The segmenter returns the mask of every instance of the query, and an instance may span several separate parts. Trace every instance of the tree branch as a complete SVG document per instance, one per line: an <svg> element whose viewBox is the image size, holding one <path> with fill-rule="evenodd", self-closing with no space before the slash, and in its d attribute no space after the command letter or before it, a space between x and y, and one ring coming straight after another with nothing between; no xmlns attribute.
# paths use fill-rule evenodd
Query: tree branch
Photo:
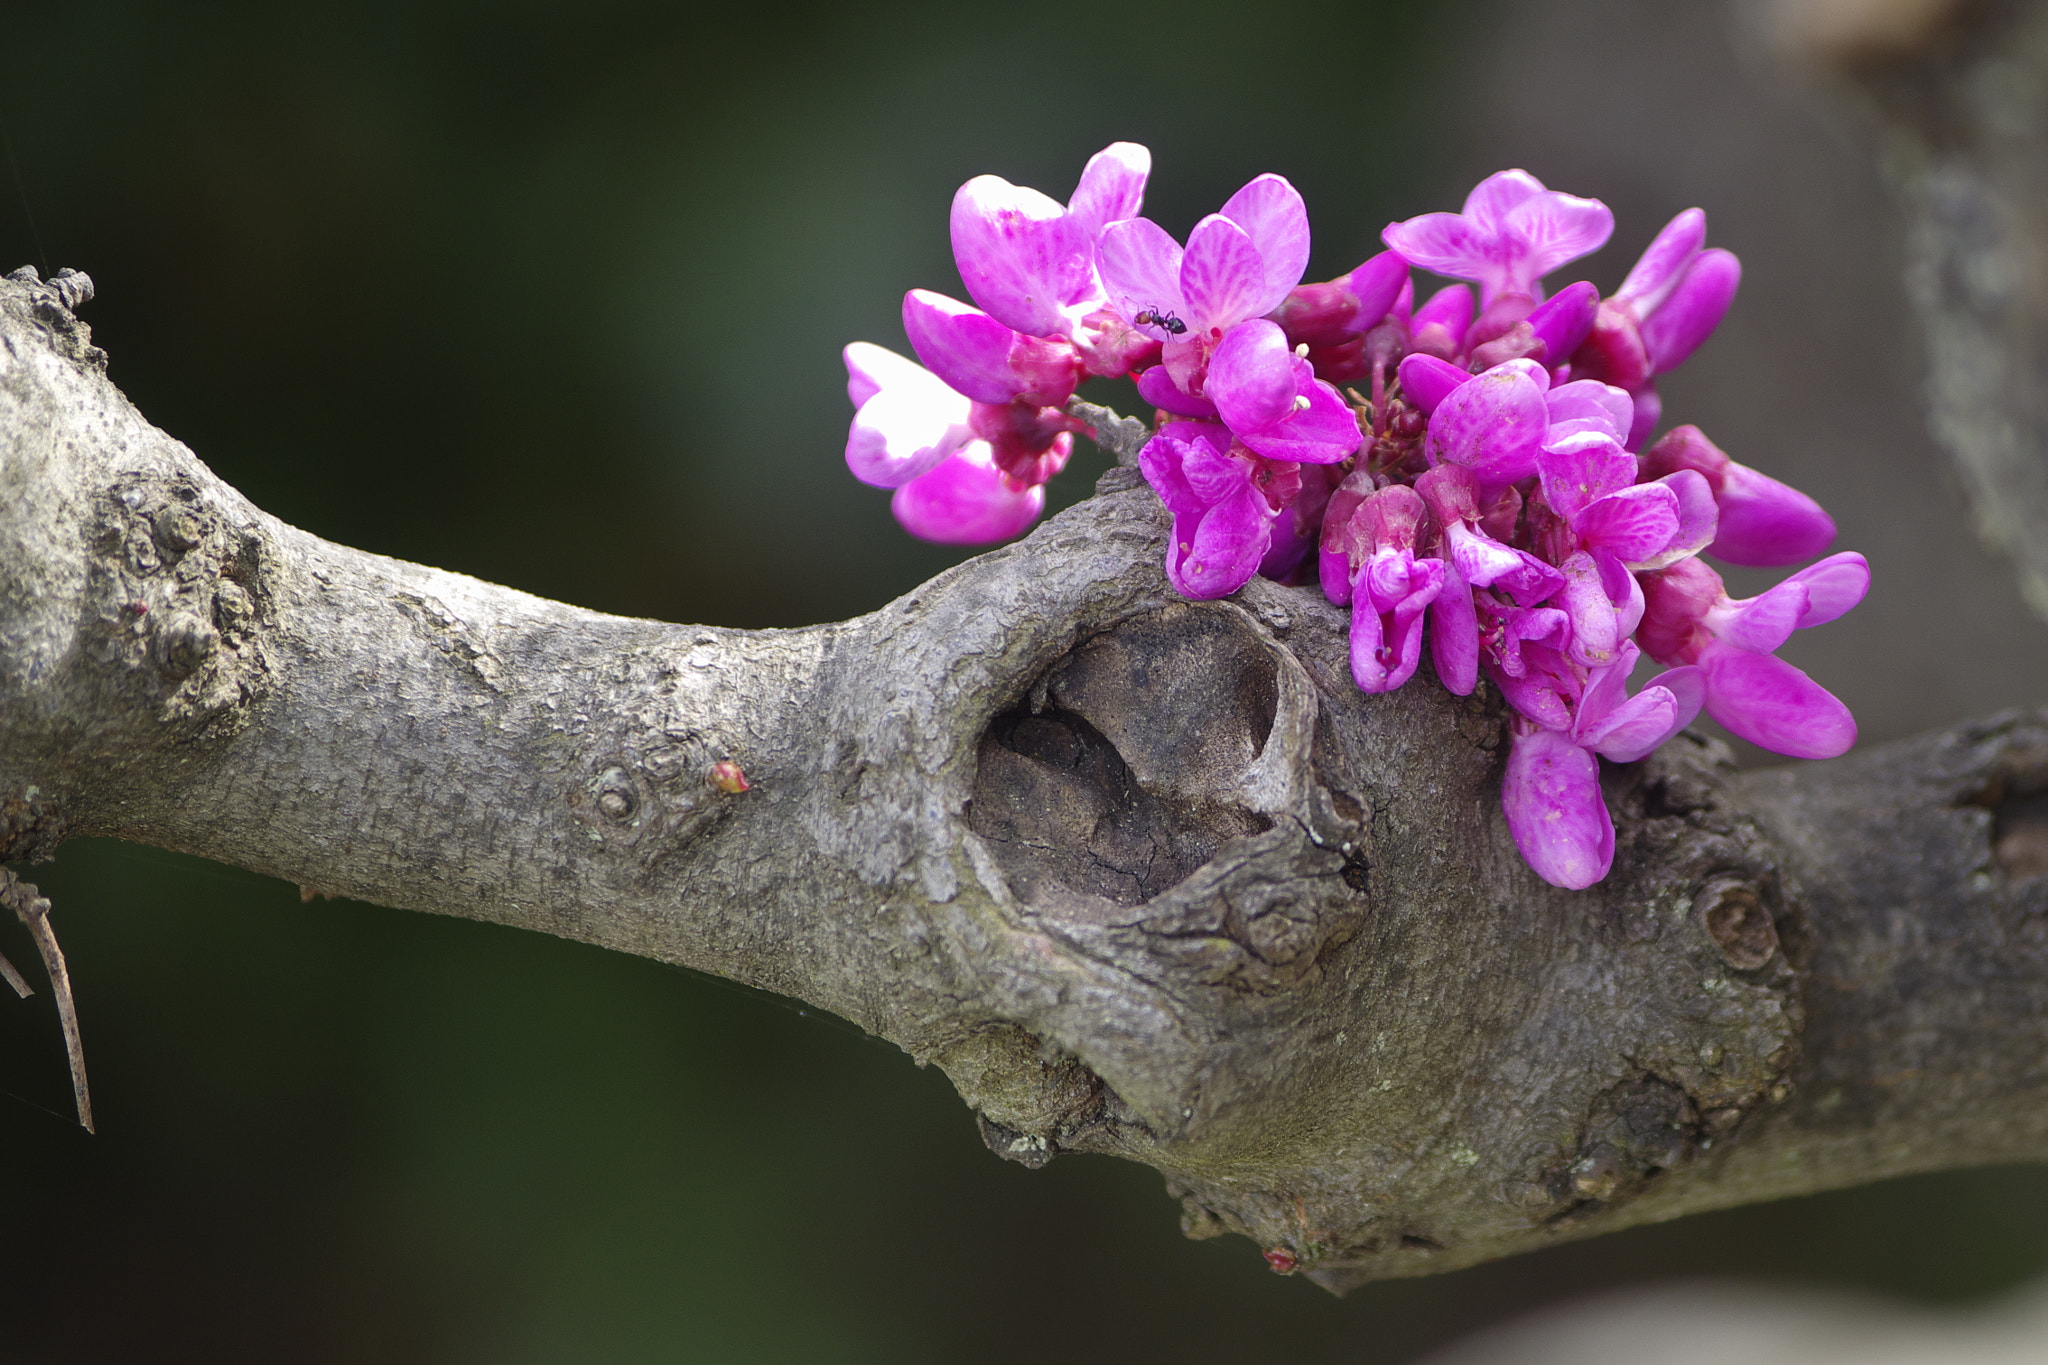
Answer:
<svg viewBox="0 0 2048 1365"><path fill-rule="evenodd" d="M997 1152L1036 1165L1063 1151L1113 1152L1160 1168L1196 1237L1234 1230L1331 1287L1446 1268L1659 1218L1917 1170L2048 1155L2042 796L2048 789L2048 717L2013 716L1842 761L1738 778L1716 744L1689 736L1605 777L1619 832L1615 873L1583 894L1545 886L1518 857L1497 811L1502 710L1427 684L1367 697L1350 683L1343 614L1315 593L1258 581L1228 602L1179 602L1160 575L1162 513L1130 469L1111 470L1095 498L864 618L801 630L748 632L617 619L327 543L263 514L130 407L56 291L21 280L0 286L0 855L36 860L76 835L109 834L222 859L332 893L535 929L714 972L830 1008L948 1072ZM718 763L739 763L751 789L712 781Z"/></svg>
<svg viewBox="0 0 2048 1365"><path fill-rule="evenodd" d="M2048 0L1764 0L1762 17L1774 46L1804 69L1868 131L1908 226L1906 286L1923 326L1927 345L1929 429L1952 456L1984 545L2012 562L2023 594L2035 613L2048 620L2048 310Z"/></svg>

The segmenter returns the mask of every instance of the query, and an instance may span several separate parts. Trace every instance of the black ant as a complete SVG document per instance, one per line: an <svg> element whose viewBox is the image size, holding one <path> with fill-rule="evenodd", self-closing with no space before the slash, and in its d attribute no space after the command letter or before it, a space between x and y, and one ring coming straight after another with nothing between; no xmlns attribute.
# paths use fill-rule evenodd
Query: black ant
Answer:
<svg viewBox="0 0 2048 1365"><path fill-rule="evenodd" d="M1154 325L1174 336L1181 336L1187 329L1187 325L1171 312L1161 312L1151 309L1138 312L1133 319L1134 323L1141 325Z"/></svg>

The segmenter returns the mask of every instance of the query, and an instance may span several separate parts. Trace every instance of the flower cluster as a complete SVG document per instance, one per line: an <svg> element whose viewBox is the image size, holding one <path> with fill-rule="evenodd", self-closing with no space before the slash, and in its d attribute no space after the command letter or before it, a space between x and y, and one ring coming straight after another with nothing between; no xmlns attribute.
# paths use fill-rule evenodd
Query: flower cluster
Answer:
<svg viewBox="0 0 2048 1365"><path fill-rule="evenodd" d="M1093 157L1067 206L989 175L968 182L953 200L955 262L976 307L918 289L906 296L903 323L922 365L863 342L845 351L855 416L846 458L858 478L895 490L894 513L914 535L960 544L1007 538L1031 524L1081 425L1065 408L1083 376L1130 377L1158 417L1138 464L1173 518L1165 574L1187 598L1225 597L1261 574L1284 583L1318 583L1331 602L1349 608L1352 676L1364 692L1393 691L1415 675L1426 643L1438 682L1462 696L1487 677L1512 708L1502 806L1513 838L1534 871L1555 885L1583 889L1607 875L1615 841L1595 758L1642 758L1704 711L1730 731L1772 751L1812 759L1842 754L1856 739L1848 709L1776 653L1793 631L1835 619L1863 598L1870 574L1860 554L1832 554L1752 599L1732 599L1701 554L1742 566L1790 566L1824 553L1836 528L1811 498L1730 458L1689 425L1652 440L1662 416L1654 381L1683 362L1720 323L1740 282L1736 257L1705 245L1705 214L1687 209L1658 234L1612 297L1583 281L1546 293L1544 277L1607 243L1613 216L1603 203L1553 191L1519 169L1488 177L1455 213L1430 213L1388 226L1382 250L1336 281L1302 284L1311 241L1302 197L1279 175L1256 177L1180 242L1139 213L1150 154L1120 142ZM1456 281L1416 304L1411 267ZM1666 667L1631 696L1628 683L1643 656Z"/></svg>

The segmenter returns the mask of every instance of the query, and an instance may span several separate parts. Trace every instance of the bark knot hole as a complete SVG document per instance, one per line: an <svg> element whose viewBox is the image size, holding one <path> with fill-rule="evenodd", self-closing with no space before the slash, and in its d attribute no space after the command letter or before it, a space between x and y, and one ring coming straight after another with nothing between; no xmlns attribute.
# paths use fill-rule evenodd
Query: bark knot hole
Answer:
<svg viewBox="0 0 2048 1365"><path fill-rule="evenodd" d="M600 778L595 798L598 809L608 819L622 822L630 819L638 808L639 802L629 775L622 768L614 767L605 771Z"/></svg>
<svg viewBox="0 0 2048 1365"><path fill-rule="evenodd" d="M1780 946L1777 931L1771 914L1755 888L1745 883L1722 880L1710 883L1696 899L1706 932L1724 961L1737 970L1755 970L1767 964Z"/></svg>
<svg viewBox="0 0 2048 1365"><path fill-rule="evenodd" d="M1057 664L1022 703L992 719L981 740L969 826L990 844L1020 896L1036 903L1062 891L1130 906L1150 901L1207 863L1227 840L1270 829L1273 820L1249 802L1243 784L1274 731L1278 683L1276 663L1251 624L1237 614L1180 605L1133 619L1085 642Z"/></svg>

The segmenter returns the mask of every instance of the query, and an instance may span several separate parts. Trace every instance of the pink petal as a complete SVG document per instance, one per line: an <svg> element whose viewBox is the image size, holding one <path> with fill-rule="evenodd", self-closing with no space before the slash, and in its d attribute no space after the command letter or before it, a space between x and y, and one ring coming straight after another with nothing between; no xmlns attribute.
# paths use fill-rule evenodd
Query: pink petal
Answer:
<svg viewBox="0 0 2048 1365"><path fill-rule="evenodd" d="M970 402L913 362L866 342L847 347L850 391L867 390L879 381L859 408L850 427L845 459L856 478L874 486L898 488L934 469L972 439Z"/></svg>
<svg viewBox="0 0 2048 1365"><path fill-rule="evenodd" d="M1350 288L1358 300L1357 317L1360 330L1369 330L1380 323L1393 308L1404 289L1410 288L1410 264L1396 252L1389 250L1378 253L1354 269L1347 278Z"/></svg>
<svg viewBox="0 0 2048 1365"><path fill-rule="evenodd" d="M1667 669L1652 678L1648 685L1660 687L1671 693L1676 701L1679 718L1677 729L1688 727L1700 713L1704 705L1707 684L1704 672L1697 667L1688 665Z"/></svg>
<svg viewBox="0 0 2048 1365"><path fill-rule="evenodd" d="M1493 587L1509 593L1520 607L1532 607L1544 601L1563 586L1563 577L1556 569L1523 550L1506 546L1458 522L1444 526L1445 545L1461 580L1475 587Z"/></svg>
<svg viewBox="0 0 2048 1365"><path fill-rule="evenodd" d="M1486 372L1447 394L1431 417L1426 448L1434 461L1450 461L1472 468L1485 483L1514 483L1536 471L1536 459L1548 421L1542 390L1519 370L1504 364Z"/></svg>
<svg viewBox="0 0 2048 1365"><path fill-rule="evenodd" d="M1631 451L1639 450L1654 432L1661 418L1662 406L1661 397L1653 384L1646 383L1632 391L1633 413L1631 425L1624 446Z"/></svg>
<svg viewBox="0 0 2048 1365"><path fill-rule="evenodd" d="M1691 355L1717 327L1730 306L1740 281L1741 265L1733 254L1719 248L1704 250L1659 309L1640 323L1642 340L1656 375L1671 371Z"/></svg>
<svg viewBox="0 0 2048 1365"><path fill-rule="evenodd" d="M1588 548L1603 548L1633 568L1652 559L1677 535L1679 525L1677 496L1663 484L1638 484L1599 499L1573 520L1573 526Z"/></svg>
<svg viewBox="0 0 2048 1365"><path fill-rule="evenodd" d="M1220 598L1241 589L1253 577L1268 546L1274 517L1264 498L1247 481L1242 489L1219 502L1200 518L1191 541L1181 540L1181 524L1176 521L1175 542L1168 549L1168 573L1176 590L1193 600Z"/></svg>
<svg viewBox="0 0 2048 1365"><path fill-rule="evenodd" d="M1598 381L1580 380L1553 387L1546 394L1546 406L1552 426L1569 421L1587 421L1619 442L1627 432L1632 416L1633 403L1626 391Z"/></svg>
<svg viewBox="0 0 2048 1365"><path fill-rule="evenodd" d="M1353 587L1351 600L1352 610L1348 638L1349 654L1354 682L1364 693L1380 693L1394 690L1401 684L1389 682L1391 658L1383 660L1381 654L1384 646L1383 625L1380 615L1364 592Z"/></svg>
<svg viewBox="0 0 2048 1365"><path fill-rule="evenodd" d="M1190 312L1185 320L1191 331L1218 334L1236 324L1271 311L1286 297L1283 289L1278 298L1269 298L1263 260L1248 234L1233 221L1213 213L1195 226L1180 265L1180 292Z"/></svg>
<svg viewBox="0 0 2048 1365"><path fill-rule="evenodd" d="M1618 707L1590 732L1580 734L1579 740L1597 753L1616 762L1633 762L1652 752L1684 728L1697 714L1699 703L1696 699L1688 713L1678 697L1665 687L1652 685Z"/></svg>
<svg viewBox="0 0 2048 1365"><path fill-rule="evenodd" d="M1477 685L1479 653L1476 611L1470 586L1456 573L1455 566L1447 563L1445 583L1429 610L1429 635L1433 666L1442 685L1454 695L1469 696Z"/></svg>
<svg viewBox="0 0 2048 1365"><path fill-rule="evenodd" d="M1813 498L1777 480L1731 460L1726 464L1717 498L1719 514L1716 536L1705 552L1730 564L1769 567L1794 563L1824 551L1837 535L1834 522Z"/></svg>
<svg viewBox="0 0 2048 1365"><path fill-rule="evenodd" d="M1295 358L1279 325L1261 317L1232 327L1215 350L1203 395L1215 404L1221 418L1239 434L1275 424L1295 412Z"/></svg>
<svg viewBox="0 0 2048 1365"><path fill-rule="evenodd" d="M1231 440L1228 431L1216 423L1194 421L1167 423L1139 452L1140 471L1175 516L1198 516L1213 500L1198 495L1185 470L1192 458L1198 465L1210 461L1223 462Z"/></svg>
<svg viewBox="0 0 2048 1365"><path fill-rule="evenodd" d="M1703 623L1725 642L1737 648L1760 654L1772 654L1785 643L1807 610L1808 597L1805 585L1788 580L1757 596L1728 606L1718 606L1708 612Z"/></svg>
<svg viewBox="0 0 2048 1365"><path fill-rule="evenodd" d="M1331 384L1314 378L1313 367L1306 361L1292 357L1298 397L1307 397L1309 406L1293 410L1272 426L1241 431L1239 436L1249 448L1269 459L1316 465L1339 463L1360 448L1364 439L1355 413Z"/></svg>
<svg viewBox="0 0 2048 1365"><path fill-rule="evenodd" d="M1180 279L1183 251L1173 238L1149 219L1137 218L1109 223L1097 239L1096 255L1102 280L1117 311L1126 319L1134 319L1141 312L1152 316L1177 315L1185 320L1190 310L1181 293ZM1146 335L1160 342L1171 340L1172 334L1153 324L1133 324Z"/></svg>
<svg viewBox="0 0 2048 1365"><path fill-rule="evenodd" d="M1436 292L1414 313L1410 323L1411 331L1417 335L1432 327L1440 328L1454 352L1462 349L1466 334L1471 325L1475 306L1471 290L1464 284L1445 286Z"/></svg>
<svg viewBox="0 0 2048 1365"><path fill-rule="evenodd" d="M1543 646L1532 644L1526 648L1522 676L1510 675L1504 668L1488 667L1488 674L1510 705L1524 717L1547 729L1568 731L1572 718L1566 695L1571 689L1568 676L1543 666L1542 656L1547 652Z"/></svg>
<svg viewBox="0 0 2048 1365"><path fill-rule="evenodd" d="M1444 565L1438 560L1415 561L1406 551L1380 557L1363 569L1356 584L1350 650L1353 677L1360 689L1370 693L1396 690L1411 677L1419 664L1424 610L1437 598L1444 581Z"/></svg>
<svg viewBox="0 0 2048 1365"><path fill-rule="evenodd" d="M1215 405L1207 399L1190 395L1174 383L1167 366L1155 365L1136 375L1136 384L1141 397L1155 407L1179 416L1195 418L1213 418L1218 414Z"/></svg>
<svg viewBox="0 0 2048 1365"><path fill-rule="evenodd" d="M1645 613L1646 599L1641 585L1634 574L1615 556L1604 550L1593 550L1592 554L1601 574L1603 585L1616 609L1618 633L1625 640L1633 636Z"/></svg>
<svg viewBox="0 0 2048 1365"><path fill-rule="evenodd" d="M1871 572L1863 555L1853 552L1843 552L1821 561L1791 576L1786 582L1804 585L1809 604L1796 623L1797 628L1805 629L1835 620L1858 604L1868 592Z"/></svg>
<svg viewBox="0 0 2048 1365"><path fill-rule="evenodd" d="M1412 353L1402 359L1397 371L1404 398L1426 415L1431 414L1453 390L1470 381L1473 377L1468 371L1446 360L1420 353Z"/></svg>
<svg viewBox="0 0 2048 1365"><path fill-rule="evenodd" d="M1367 503L1389 490L1376 490L1370 473L1355 470L1337 485L1325 506L1319 539L1321 554L1319 561L1321 583L1329 600L1336 605L1348 605L1352 598L1352 577L1378 547L1373 534L1385 528L1385 517L1359 514ZM1426 506L1416 513L1402 515L1418 531L1427 515ZM1419 503L1421 497L1408 487L1405 492Z"/></svg>
<svg viewBox="0 0 2048 1365"><path fill-rule="evenodd" d="M1041 513L1045 496L1042 486L1016 491L993 466L986 443L973 442L929 472L899 488L890 502L893 514L909 533L922 539L947 544L980 544L1007 539L1022 533Z"/></svg>
<svg viewBox="0 0 2048 1365"><path fill-rule="evenodd" d="M1690 208L1679 214L1666 225L1639 258L1614 297L1619 301L1630 304L1638 317L1646 317L1656 312L1695 260L1704 244L1706 233L1706 220L1703 210Z"/></svg>
<svg viewBox="0 0 2048 1365"><path fill-rule="evenodd" d="M989 314L928 290L911 290L905 296L902 311L903 326L920 361L951 388L977 402L1005 404L1018 396L1017 379L1009 364L1012 343L1020 334Z"/></svg>
<svg viewBox="0 0 2048 1365"><path fill-rule="evenodd" d="M1454 278L1473 278L1477 273L1492 268L1488 256L1489 239L1462 215L1449 213L1430 213L1387 225L1381 239L1411 263L1433 273Z"/></svg>
<svg viewBox="0 0 2048 1365"><path fill-rule="evenodd" d="M1529 866L1548 883L1568 889L1583 889L1600 881L1611 867L1615 833L1599 789L1597 759L1558 732L1540 729L1513 737L1503 783L1503 809L1511 835Z"/></svg>
<svg viewBox="0 0 2048 1365"><path fill-rule="evenodd" d="M1655 482L1671 489L1677 500L1678 526L1671 539L1661 551L1633 566L1641 570L1661 569L1698 554L1714 540L1718 525L1718 505L1706 478L1694 470L1681 470Z"/></svg>
<svg viewBox="0 0 2048 1365"><path fill-rule="evenodd" d="M1583 342L1592 328L1599 300L1596 288L1588 282L1581 281L1568 286L1530 312L1525 320L1542 349L1529 353L1549 368L1564 364Z"/></svg>
<svg viewBox="0 0 2048 1365"><path fill-rule="evenodd" d="M1603 202L1548 190L1523 201L1507 213L1504 225L1526 243L1523 270L1531 283L1564 264L1604 247L1613 230L1613 214Z"/></svg>
<svg viewBox="0 0 2048 1365"><path fill-rule="evenodd" d="M1591 555L1582 551L1571 555L1560 567L1565 583L1557 601L1571 621L1571 636L1568 654L1576 662L1592 669L1610 663L1623 643L1614 606L1601 579L1601 574Z"/></svg>
<svg viewBox="0 0 2048 1365"><path fill-rule="evenodd" d="M1699 662L1707 682L1705 712L1730 732L1765 749L1797 758L1821 759L1838 756L1854 745L1857 725L1845 705L1795 667L1771 655L1754 654L1714 640L1701 651Z"/></svg>
<svg viewBox="0 0 2048 1365"><path fill-rule="evenodd" d="M1497 234L1506 225L1509 214L1517 207L1546 192L1542 182L1523 169L1511 169L1495 173L1480 182L1467 196L1462 207L1462 215L1483 231Z"/></svg>
<svg viewBox="0 0 2048 1365"><path fill-rule="evenodd" d="M1640 651L1625 639L1619 645L1612 659L1603 665L1590 668L1586 685L1575 711L1573 732L1581 744L1591 743L1583 737L1627 700L1626 692L1630 674L1640 657Z"/></svg>
<svg viewBox="0 0 2048 1365"><path fill-rule="evenodd" d="M1141 210L1144 191L1151 167L1151 154L1145 146L1128 142L1115 142L1094 155L1087 164L1067 208L1071 219L1090 242L1108 223L1136 217Z"/></svg>
<svg viewBox="0 0 2048 1365"><path fill-rule="evenodd" d="M1341 550L1331 549L1326 542L1318 548L1318 581L1332 605L1344 606L1352 604L1353 594L1351 579L1354 568L1350 556Z"/></svg>
<svg viewBox="0 0 2048 1365"><path fill-rule="evenodd" d="M950 227L955 259L970 297L1001 323L1029 335L1048 336L1062 332L1068 324L1063 308L1093 292L1092 262L1086 235L1069 219L1065 208L1038 191L1015 186L997 176L984 174L965 183L953 199Z"/></svg>
<svg viewBox="0 0 2048 1365"><path fill-rule="evenodd" d="M1264 301L1251 309L1250 316L1259 316L1276 309L1302 278L1310 255L1310 228L1304 202L1298 191L1283 177L1269 173L1258 176L1231 197L1219 213L1244 230L1263 263ZM1377 315L1367 325L1378 322Z"/></svg>
<svg viewBox="0 0 2048 1365"><path fill-rule="evenodd" d="M1636 481L1636 461L1612 438L1597 430L1577 432L1558 439L1548 438L1535 459L1546 501L1554 511L1568 519L1576 517L1597 500L1631 486Z"/></svg>
<svg viewBox="0 0 2048 1365"><path fill-rule="evenodd" d="M848 394L857 409L882 388L897 386L927 387L936 395L945 393L945 386L928 371L913 361L881 346L864 342L853 342L843 349L842 357L848 372Z"/></svg>

